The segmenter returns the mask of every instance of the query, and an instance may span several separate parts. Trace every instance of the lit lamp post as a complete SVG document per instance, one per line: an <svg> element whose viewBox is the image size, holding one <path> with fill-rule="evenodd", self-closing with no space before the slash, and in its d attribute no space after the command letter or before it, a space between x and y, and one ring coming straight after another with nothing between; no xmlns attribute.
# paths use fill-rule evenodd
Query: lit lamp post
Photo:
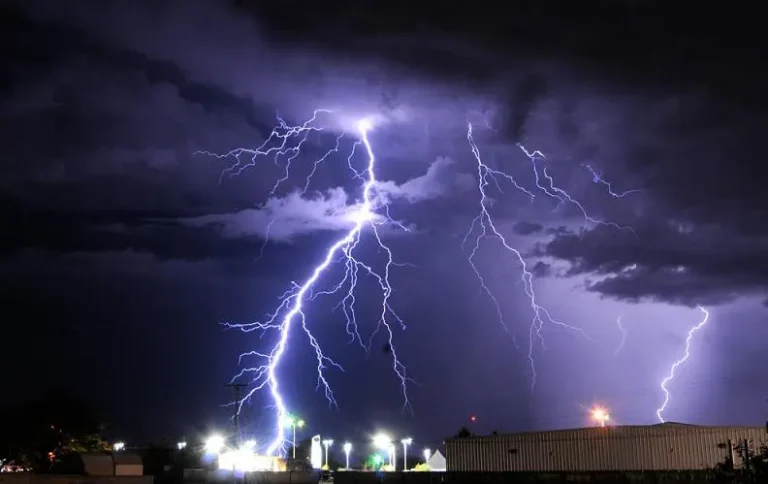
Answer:
<svg viewBox="0 0 768 484"><path fill-rule="evenodd" d="M402 439L401 442L403 446L403 471L407 471L407 450L408 446L412 444L412 438L408 438Z"/></svg>
<svg viewBox="0 0 768 484"><path fill-rule="evenodd" d="M187 444L185 441L181 441L177 443L177 448L178 450L182 450L186 448Z"/></svg>
<svg viewBox="0 0 768 484"><path fill-rule="evenodd" d="M123 451L125 448L125 443L123 442L117 442L113 444L113 450L116 451Z"/></svg>
<svg viewBox="0 0 768 484"><path fill-rule="evenodd" d="M378 434L373 437L373 445L377 448L381 450L385 450L388 452L389 464L392 465L394 464L393 454L393 450L394 446L391 439L388 435L384 434Z"/></svg>
<svg viewBox="0 0 768 484"><path fill-rule="evenodd" d="M347 442L343 445L343 449L345 454L345 469L349 470L349 463L350 453L352 448L352 444L348 442Z"/></svg>
<svg viewBox="0 0 768 484"><path fill-rule="evenodd" d="M296 440L296 428L302 428L305 424L304 420L292 415L289 415L284 418L285 425L291 427L293 436L293 450L292 455L293 459L296 459L296 449L297 445Z"/></svg>
<svg viewBox="0 0 768 484"><path fill-rule="evenodd" d="M593 409L591 417L595 421L602 427L606 427L605 426L606 421L610 420L610 416L607 410L601 407L597 407Z"/></svg>
<svg viewBox="0 0 768 484"><path fill-rule="evenodd" d="M431 451L429 448L425 448L423 452L424 458L425 460L425 464L428 464L429 459L431 455Z"/></svg>
<svg viewBox="0 0 768 484"><path fill-rule="evenodd" d="M325 449L325 467L328 467L329 457L329 449L332 444L333 444L333 440L329 439L325 439L322 443Z"/></svg>
<svg viewBox="0 0 768 484"><path fill-rule="evenodd" d="M224 438L218 435L213 435L206 440L204 447L206 452L212 454L219 454L223 448L225 444Z"/></svg>

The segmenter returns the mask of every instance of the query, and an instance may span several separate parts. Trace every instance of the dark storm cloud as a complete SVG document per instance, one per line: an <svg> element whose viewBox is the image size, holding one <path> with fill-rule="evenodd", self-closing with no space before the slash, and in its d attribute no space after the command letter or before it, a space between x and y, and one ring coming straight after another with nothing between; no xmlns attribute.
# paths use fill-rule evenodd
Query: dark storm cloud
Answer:
<svg viewBox="0 0 768 484"><path fill-rule="evenodd" d="M140 212L136 213L112 212L95 213L88 215L73 213L45 213L24 212L18 217L4 216L0 218L7 231L0 245L0 249L5 256L20 250L31 248L49 251L54 253L118 251L130 250L145 251L154 254L159 260L170 259L201 260L213 257L235 258L256 254L262 242L255 238L243 238L236 240L222 239L213 228L193 229L151 222L154 218L169 214L157 212Z"/></svg>
<svg viewBox="0 0 768 484"><path fill-rule="evenodd" d="M508 136L515 142L522 142L525 138L525 127L528 116L534 107L536 102L546 94L547 88L546 80L541 75L533 73L525 76L512 92L509 107L510 112L507 123Z"/></svg>
<svg viewBox="0 0 768 484"><path fill-rule="evenodd" d="M536 277L548 277L552 275L552 267L551 265L541 261L537 261L532 268L531 271Z"/></svg>
<svg viewBox="0 0 768 484"><path fill-rule="evenodd" d="M529 235L541 232L543 230L543 226L541 224L525 221L521 221L514 224L513 228L513 232L519 235Z"/></svg>
<svg viewBox="0 0 768 484"><path fill-rule="evenodd" d="M192 81L175 63L150 58L140 52L98 42L86 32L62 23L34 21L18 11L11 10L4 34L13 39L14 61L10 66L10 82L0 96L0 116L5 122L3 159L7 174L0 183L6 195L43 208L54 205L59 209L182 210L216 209L210 205L252 203L252 197L231 188L213 200L209 194L221 166L209 159L191 156L195 149L225 146L250 140L268 128L271 110L265 111L252 102L213 85Z"/></svg>
<svg viewBox="0 0 768 484"><path fill-rule="evenodd" d="M547 151L574 157L552 166L566 187L590 179L578 167L596 158L610 180L644 190L645 202L584 199L607 217L615 215L643 223L652 216L663 226L673 218L692 224L716 223L742 233L763 231L768 201L757 177L734 176L758 144L762 121L729 102L739 95L746 104L756 92L751 84L731 93L732 74L697 84L695 77L722 59L717 49L708 61L687 60L673 80L663 74L686 48L671 42L671 33L659 27L642 57L628 39L660 21L650 10L636 11L644 22L619 24L608 20L621 12L610 9L598 27L581 8L566 10L572 21L554 21L541 6L519 15L499 15L498 24L459 8L465 21L452 36L430 35L427 43L418 35L386 34L355 20L371 14L350 3L343 16L328 16L321 10L260 3L141 3L128 12L117 2L92 2L92 8L71 8L32 1L20 3L23 12L6 32L28 40L23 49L53 61L43 68L23 64L21 54L12 70L18 82L1 105L11 131L4 156L14 160L14 176L4 179L5 191L22 200L41 192L35 204L86 208L153 209L183 220L207 220L253 214L255 202L264 199L272 173L242 182L230 181L212 197L220 163L188 155L196 149L224 149L247 144L263 136L272 113L258 102L267 92L273 102L307 106L320 101L353 100L355 105L376 106L395 118L406 102L428 97L452 104L440 89L425 90L429 80L441 79L441 85L458 86L453 93L478 90L491 105L502 99L507 106L491 106L500 127L499 143L511 142L523 135ZM145 234L152 229L168 237L173 229L127 224L116 215L103 225L141 227L143 236L107 237L62 235L63 246L152 248L160 243ZM419 24L418 16L389 12L392 21ZM179 227L175 240L211 237L208 230L195 237ZM451 15L442 11L429 25L446 25ZM203 257L202 244L191 243L190 257ZM568 54L597 49L589 61ZM604 29L616 34L613 46L604 43ZM292 21L276 30L277 19L287 13ZM697 35L697 48L709 48L705 36ZM242 229L264 235L263 224ZM482 20L484 35L469 35ZM417 64L409 81L399 78ZM255 21L241 14L242 10L256 13ZM307 35L311 19L318 35ZM457 110L442 118L462 119ZM585 183L593 193L604 186ZM18 190L22 180L36 182ZM528 231L533 227L516 226L513 231ZM664 58L646 52L667 52ZM735 164L720 163L725 156ZM42 138L46 142L30 150Z"/></svg>
<svg viewBox="0 0 768 484"><path fill-rule="evenodd" d="M58 9L58 3L21 2L18 9L6 6L3 32L12 47L13 63L5 64L10 82L0 94L0 117L5 121L3 159L7 172L0 185L7 203L1 219L8 235L0 245L4 256L28 254L18 260L33 261L29 254L48 254L48 263L66 262L67 254L92 255L103 265L112 260L119 266L128 254L141 254L143 262L235 260L259 255L268 222L255 226L248 217L259 212L253 207L265 196L277 171L243 181L225 178L218 189L215 182L226 161L191 154L199 149L225 150L235 146L250 145L268 135L275 111L260 102L281 103L276 88L304 93L305 99L331 99L343 92L345 97L353 91L334 88L328 79L307 83L308 77L294 78L291 73L312 67L312 60L295 54L283 61L263 45L254 24L237 18L223 3L200 2L192 9L182 2L168 2L169 10L144 3L129 12L120 7L121 2L95 2L92 9ZM425 172L418 170L411 179L382 183L381 189L389 198L413 202L465 191L467 179L453 169L451 160L441 158ZM201 18L208 22L218 18L216 42L206 42L197 35ZM300 234L329 228L328 220L303 214ZM243 223L237 237L221 236L222 222L237 216ZM314 138L304 147L309 156L319 153L326 139ZM332 177L318 175L319 183L338 186ZM343 209L335 202L348 200L330 197L331 204L321 209ZM273 61L275 79L260 67ZM196 220L212 223L182 224L173 221ZM302 66L282 70L298 59ZM403 95L394 88L394 98Z"/></svg>
<svg viewBox="0 0 768 484"><path fill-rule="evenodd" d="M606 176L616 193L631 188L642 188L641 192L622 198L606 199L600 206L636 229L637 237L633 238L602 226L579 236L558 230L545 252L574 264L569 274L590 275L589 289L606 295L626 300L649 299L688 304L700 302L712 304L747 296L764 294L768 285L762 248L767 242L768 194L763 187L762 177L748 174L762 172L757 162L763 149L762 131L768 124L768 110L760 103L744 106L734 100L732 95L701 85L673 90L659 88L657 92L626 97L621 107L601 123L602 128L590 134L588 121L576 110L569 123L581 132L572 148L563 151L590 152L610 171ZM749 92L755 88L750 82L743 89ZM608 186L593 185L606 193ZM622 216L620 206L628 209ZM616 122L606 122L611 116Z"/></svg>
<svg viewBox="0 0 768 484"><path fill-rule="evenodd" d="M588 289L610 297L635 301L646 299L686 304L716 304L745 296L768 294L768 257L765 250L768 239L736 236L724 229L712 226L688 228L670 223L666 228L657 227L647 230L639 230L636 237L630 234L618 234L609 228L600 227L581 234L560 234L542 247L539 255L546 255L571 262L571 266L566 275L588 275Z"/></svg>

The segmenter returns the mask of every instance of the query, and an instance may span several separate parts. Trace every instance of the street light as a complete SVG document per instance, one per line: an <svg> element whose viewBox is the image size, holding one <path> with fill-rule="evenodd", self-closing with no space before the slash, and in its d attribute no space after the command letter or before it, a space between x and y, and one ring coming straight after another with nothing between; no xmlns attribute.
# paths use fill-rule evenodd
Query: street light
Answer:
<svg viewBox="0 0 768 484"><path fill-rule="evenodd" d="M124 450L125 446L125 443L123 442L117 442L113 444L113 450L118 452Z"/></svg>
<svg viewBox="0 0 768 484"><path fill-rule="evenodd" d="M205 442L204 447L206 452L215 454L219 454L223 448L225 444L224 438L219 435L211 435Z"/></svg>
<svg viewBox="0 0 768 484"><path fill-rule="evenodd" d="M293 451L292 456L295 461L296 458L296 446L297 448L296 439L296 427L301 428L305 425L305 421L293 415L288 415L284 417L284 425L291 427L293 435Z"/></svg>
<svg viewBox="0 0 768 484"><path fill-rule="evenodd" d="M345 469L349 470L349 461L350 453L352 448L352 444L348 442L347 442L343 445L343 449L345 453L345 457L346 461Z"/></svg>
<svg viewBox="0 0 768 484"><path fill-rule="evenodd" d="M412 438L409 437L401 440L402 445L404 450L403 455L403 460L404 464L403 467L403 471L407 471L407 450L408 446L412 444Z"/></svg>
<svg viewBox="0 0 768 484"><path fill-rule="evenodd" d="M392 439L386 434L381 433L377 434L373 437L373 444L376 448L388 451L389 465L394 466L393 448Z"/></svg>
<svg viewBox="0 0 768 484"><path fill-rule="evenodd" d="M382 450L388 450L391 444L392 440L388 435L384 434L378 434L373 437L373 445L378 448Z"/></svg>
<svg viewBox="0 0 768 484"><path fill-rule="evenodd" d="M425 448L423 452L424 457L425 461L425 464L427 464L431 455L431 451L429 448Z"/></svg>
<svg viewBox="0 0 768 484"><path fill-rule="evenodd" d="M327 439L322 442L325 448L325 467L328 467L329 449L329 447L333 444L333 440L329 439Z"/></svg>
<svg viewBox="0 0 768 484"><path fill-rule="evenodd" d="M186 448L187 444L185 441L181 441L177 443L177 448L178 450L182 450Z"/></svg>
<svg viewBox="0 0 768 484"><path fill-rule="evenodd" d="M592 411L591 418L597 422L598 422L601 427L605 427L606 421L610 420L610 416L607 410L601 407L595 407Z"/></svg>

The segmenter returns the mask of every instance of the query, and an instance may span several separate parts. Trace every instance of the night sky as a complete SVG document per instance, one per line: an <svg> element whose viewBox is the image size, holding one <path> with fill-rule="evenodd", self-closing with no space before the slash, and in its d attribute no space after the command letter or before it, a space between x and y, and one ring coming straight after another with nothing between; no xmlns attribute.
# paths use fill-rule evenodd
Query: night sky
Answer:
<svg viewBox="0 0 768 484"><path fill-rule="evenodd" d="M658 384L684 350L687 330L701 320L700 304L712 312L708 323L691 340L691 358L678 368L665 418L686 423L763 425L768 415L765 345L768 337L768 190L764 190L767 62L760 17L731 2L725 10L654 6L653 2L523 2L505 9L459 2L403 6L339 1L328 7L300 1L23 1L2 4L0 235L0 305L3 381L0 404L20 403L51 388L67 388L103 411L115 436L134 442L196 434L228 426L229 380L239 371L238 354L271 349L277 334L226 330L221 323L250 323L275 310L292 283L306 280L332 244L351 228L349 214L361 202L361 181L352 177L346 160L357 133L348 133L301 194L311 168L352 121L367 116L381 121L369 132L380 183L378 213L388 212L407 232L390 222L376 226L399 265L391 269L391 305L407 326L393 322L394 349L408 371L411 411L403 411L403 397L383 330L376 335L368 353L350 339L337 294L306 303L307 324L326 353L346 370L326 369L339 408L330 408L317 379L315 354L299 325L293 328L279 372L286 404L309 423L305 433L358 442L380 428L431 445L468 424L474 433L589 426L588 409L597 402L608 407L616 424L651 424L664 396ZM494 239L484 239L473 260L503 314L502 320L467 259L478 233L461 243L481 207L477 164L467 140L468 121L485 164L514 177L535 199L500 176L489 184L487 206L497 228L527 261L539 303L556 319L583 331L545 323L541 342L533 335L536 387L527 355L532 312L516 257ZM302 124L318 108L330 108L293 161L289 179L272 193L287 161L262 157L238 176L220 176L234 161L199 154L260 146L280 116L288 124ZM376 329L382 294L374 279L361 275L356 295L358 327L365 341ZM275 418L267 394L257 393L242 414L247 432L266 442ZM574 203L561 203L536 187L534 165L583 206L591 223ZM378 265L383 254L366 228L356 255ZM330 290L343 276L343 261L318 283L317 291ZM533 165L515 143L546 155ZM360 150L353 161L361 168L367 159Z"/></svg>

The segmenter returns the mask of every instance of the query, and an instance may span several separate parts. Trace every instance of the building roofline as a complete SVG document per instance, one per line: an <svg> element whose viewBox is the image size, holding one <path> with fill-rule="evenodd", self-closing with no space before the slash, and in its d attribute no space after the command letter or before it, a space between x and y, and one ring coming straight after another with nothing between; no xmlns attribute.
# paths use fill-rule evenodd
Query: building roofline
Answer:
<svg viewBox="0 0 768 484"><path fill-rule="evenodd" d="M598 433L631 432L635 430L646 429L692 431L694 430L705 431L714 431L726 429L755 431L756 430L768 432L768 428L764 426L730 426L726 425L712 426L703 426L699 425L675 422L666 422L648 425L618 425L602 427L596 426L561 429L556 429L510 433L503 433L484 435L474 435L467 437L451 437L444 440L448 442L468 440L489 439L512 436L521 437L546 434L555 435L570 432Z"/></svg>

